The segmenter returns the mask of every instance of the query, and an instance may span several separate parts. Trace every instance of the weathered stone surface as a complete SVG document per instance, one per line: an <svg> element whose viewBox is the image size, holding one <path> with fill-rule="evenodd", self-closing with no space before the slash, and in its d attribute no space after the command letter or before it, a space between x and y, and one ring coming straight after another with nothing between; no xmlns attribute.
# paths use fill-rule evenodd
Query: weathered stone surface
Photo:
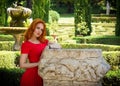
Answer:
<svg viewBox="0 0 120 86"><path fill-rule="evenodd" d="M43 77L44 81L44 86L101 86L101 80L109 69L110 69L110 65L106 62L102 56L102 52L101 49L45 49L45 50L42 55L42 58L39 65L39 72L38 70L39 75Z"/></svg>

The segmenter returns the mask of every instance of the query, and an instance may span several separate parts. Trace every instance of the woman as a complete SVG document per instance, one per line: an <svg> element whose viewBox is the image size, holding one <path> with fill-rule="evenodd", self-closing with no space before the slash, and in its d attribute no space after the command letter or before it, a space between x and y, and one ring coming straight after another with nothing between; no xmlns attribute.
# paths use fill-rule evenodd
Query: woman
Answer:
<svg viewBox="0 0 120 86"><path fill-rule="evenodd" d="M45 39L46 31L46 29L45 22L39 19L37 19L33 20L33 21L28 29L25 34L24 41L21 47L21 53L20 62L20 66L21 68L25 68L26 69L21 78L20 85L21 86L43 86L43 80L38 74L38 65L42 52L44 49L48 44L48 40Z"/></svg>

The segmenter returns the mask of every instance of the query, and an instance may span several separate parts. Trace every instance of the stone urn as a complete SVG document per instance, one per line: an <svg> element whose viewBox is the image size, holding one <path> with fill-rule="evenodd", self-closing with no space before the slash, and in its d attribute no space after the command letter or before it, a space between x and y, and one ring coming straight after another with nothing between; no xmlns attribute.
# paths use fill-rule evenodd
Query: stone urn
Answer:
<svg viewBox="0 0 120 86"><path fill-rule="evenodd" d="M8 8L7 11L11 18L12 18L10 22L10 26L13 27L24 27L25 26L25 22L28 17L30 17L31 13L32 13L31 9L20 6L17 6L13 8L12 7Z"/></svg>

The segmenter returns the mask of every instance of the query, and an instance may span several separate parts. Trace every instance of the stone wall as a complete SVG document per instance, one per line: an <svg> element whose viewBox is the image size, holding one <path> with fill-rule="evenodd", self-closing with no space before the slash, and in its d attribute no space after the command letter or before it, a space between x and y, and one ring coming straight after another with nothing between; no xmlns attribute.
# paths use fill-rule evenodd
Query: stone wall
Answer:
<svg viewBox="0 0 120 86"><path fill-rule="evenodd" d="M101 81L104 76L110 68L110 65L106 62L102 56L102 50L100 49L45 49L45 50L42 55L42 58L39 64L39 68L38 72L41 77L43 77L44 81L44 86L101 86Z"/></svg>

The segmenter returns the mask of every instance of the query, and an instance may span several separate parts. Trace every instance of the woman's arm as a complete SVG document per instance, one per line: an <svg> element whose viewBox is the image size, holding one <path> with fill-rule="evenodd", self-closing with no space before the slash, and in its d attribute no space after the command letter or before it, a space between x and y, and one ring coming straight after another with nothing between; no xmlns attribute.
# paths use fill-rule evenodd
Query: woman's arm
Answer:
<svg viewBox="0 0 120 86"><path fill-rule="evenodd" d="M28 57L28 54L21 54L20 61L20 68L30 68L38 66L38 62L34 63L30 63L26 62Z"/></svg>

